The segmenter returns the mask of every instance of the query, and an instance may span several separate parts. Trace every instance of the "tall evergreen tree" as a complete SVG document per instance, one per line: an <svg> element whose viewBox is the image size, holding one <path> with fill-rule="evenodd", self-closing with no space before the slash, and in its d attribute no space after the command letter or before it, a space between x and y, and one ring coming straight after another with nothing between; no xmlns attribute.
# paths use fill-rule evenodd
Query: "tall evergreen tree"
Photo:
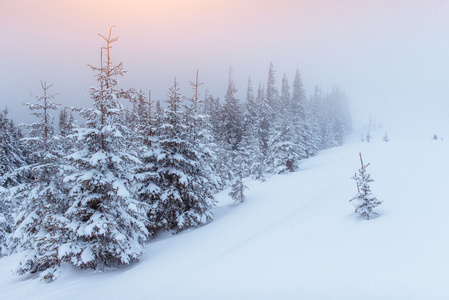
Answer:
<svg viewBox="0 0 449 300"><path fill-rule="evenodd" d="M241 151L243 160L242 165L242 176L246 177L251 174L255 176L256 179L263 179L264 165L259 133L260 118L259 117L259 107L254 96L251 80L249 78L248 84L246 104L246 108L244 116L244 127L241 146Z"/></svg>
<svg viewBox="0 0 449 300"><path fill-rule="evenodd" d="M299 71L297 69L295 76L293 84L293 88L291 108L293 123L295 130L297 147L299 148L298 151L303 154L304 157L307 158L316 154L317 150L313 140L312 131L312 127L310 123L310 109L306 99L305 93L302 81Z"/></svg>
<svg viewBox="0 0 449 300"><path fill-rule="evenodd" d="M262 151L263 159L268 155L269 149L269 145L270 129L272 125L272 120L273 110L267 101L267 99L265 96L264 88L259 84L256 101L258 103L259 113L259 127L258 125L259 133L259 140L261 151Z"/></svg>
<svg viewBox="0 0 449 300"><path fill-rule="evenodd" d="M13 215L16 205L13 205L10 195L10 189L8 189L23 183L26 178L26 173L16 171L26 165L27 162L25 153L20 142L23 136L20 130L8 116L8 111L6 108L0 112L0 257L9 253L9 250L7 244L7 240L12 231L13 226L14 224Z"/></svg>
<svg viewBox="0 0 449 300"><path fill-rule="evenodd" d="M57 109L57 104L51 101L56 95L49 95L48 90L53 86L41 81L43 96L39 97L37 104L27 104L34 114L40 121L26 126L30 131L30 137L24 138L24 142L29 150L32 163L20 168L29 175L29 180L11 189L12 201L19 203L19 207L13 234L9 247L13 249L24 249L26 253L17 270L18 274L39 273L40 278L47 281L52 281L55 277L55 272L60 265L59 247L66 239L61 230L66 223L64 214L68 207L67 186L62 180L69 168L64 164L58 141L56 137L50 112Z"/></svg>
<svg viewBox="0 0 449 300"><path fill-rule="evenodd" d="M276 86L276 84L275 71L272 63L270 61L266 91L266 100L272 111L271 120L269 120L273 123L274 123L280 112L281 107L280 102L280 98L278 90Z"/></svg>
<svg viewBox="0 0 449 300"><path fill-rule="evenodd" d="M176 78L173 86L170 90L167 102L169 108L164 112L161 124L155 129L158 137L158 145L152 152L152 160L154 164L154 172L148 176L153 184L148 187L148 199L152 207L152 215L157 228L171 230L178 232L184 229L206 223L212 219L211 208L214 204L211 188L211 184L207 176L207 169L201 154L192 142L189 132L189 127L185 122L185 115L182 111L182 102Z"/></svg>
<svg viewBox="0 0 449 300"><path fill-rule="evenodd" d="M243 125L242 122L242 117L239 99L236 98L236 94L237 90L234 83L232 76L232 69L230 69L229 74L229 78L227 92L225 96L225 102L223 108L223 129L224 141L226 142L225 146L231 151L235 151L239 150L242 134Z"/></svg>
<svg viewBox="0 0 449 300"><path fill-rule="evenodd" d="M299 152L300 150L296 143L296 135L291 104L291 99L290 88L285 73L282 82L282 87L279 110L281 117L277 118L271 132L270 139L270 152L267 158L267 164L269 167L269 171L276 173L283 173L287 171L292 172L297 168L299 160L303 157L303 153Z"/></svg>
<svg viewBox="0 0 449 300"><path fill-rule="evenodd" d="M124 92L117 89L117 77L125 74L122 63L114 65L110 57L111 44L118 39L112 36L112 26L108 36L101 36L107 44L102 48L106 53L105 58L100 67L91 67L94 71L98 72L97 77L100 87L90 88L90 95L94 102L94 108L86 108L76 109L86 120L86 127L77 129L76 137L82 146L80 150L66 157L76 169L74 173L66 177L65 181L70 187L69 195L71 199L71 206L64 215L69 221L64 228L67 241L61 247L61 255L63 260L80 268L94 268L99 269L110 266L116 266L138 260L143 251L143 246L149 235L146 227L148 221L147 216L149 206L133 198L130 188L132 181L131 172L137 158L127 152L128 146L124 138L129 135L126 128L121 123L124 115L122 105L118 99L124 96Z"/></svg>

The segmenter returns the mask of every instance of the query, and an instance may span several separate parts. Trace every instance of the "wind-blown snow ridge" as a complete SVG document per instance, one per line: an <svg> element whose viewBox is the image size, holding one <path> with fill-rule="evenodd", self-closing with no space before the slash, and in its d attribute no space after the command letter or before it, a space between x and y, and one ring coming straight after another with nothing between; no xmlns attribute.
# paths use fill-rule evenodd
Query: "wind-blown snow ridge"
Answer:
<svg viewBox="0 0 449 300"><path fill-rule="evenodd" d="M301 162L299 171L291 174L271 176L266 182L247 181L246 202L237 205L228 197L228 189L218 194L219 205L215 209L215 220L208 225L173 236L161 236L149 243L140 263L117 270L109 270L105 272L83 271L65 267L60 279L51 284L42 285L35 281L13 276L8 271L20 257L16 255L0 259L0 296L4 299L211 299L449 299L449 256L447 178L449 145L444 141L422 140L418 141L384 142L380 138L370 143L355 143L324 151L315 157ZM368 170L374 180L371 186L373 194L384 203L375 209L379 216L368 221L358 217L349 201L357 192L352 176L360 166L358 152L363 154L364 161L371 164Z"/></svg>

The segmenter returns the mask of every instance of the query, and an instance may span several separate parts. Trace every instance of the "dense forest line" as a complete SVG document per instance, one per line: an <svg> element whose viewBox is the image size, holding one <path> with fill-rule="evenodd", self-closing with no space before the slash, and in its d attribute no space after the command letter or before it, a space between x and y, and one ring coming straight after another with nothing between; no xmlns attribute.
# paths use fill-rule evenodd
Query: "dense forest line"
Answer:
<svg viewBox="0 0 449 300"><path fill-rule="evenodd" d="M351 120L348 106L343 93L337 89L325 94L317 87L311 97L306 97L299 71L295 74L292 87L286 75L282 78L280 92L277 85L274 67L270 63L267 82L256 87L248 80L246 101L237 100L235 83L230 69L228 86L224 101L211 95L201 97L198 92L200 84L197 72L190 96L183 96L175 79L164 103L153 101L142 91L135 89L119 89L117 78L124 75L123 63L114 64L110 56L111 46L116 40L110 33L105 37L104 56L99 67L90 66L96 74L99 87L89 89L93 108L60 108L58 131L50 114L58 110L50 85L42 81L43 94L35 102L27 105L38 121L20 128L9 117L6 108L0 115L0 254L5 255L18 251L26 251L26 255L16 270L20 274L38 273L38 277L48 281L54 280L61 265L70 264L78 267L99 269L130 263L139 259L146 242L162 230L179 231L211 221L215 193L231 185L231 196L237 201L244 201L242 179L249 176L264 181L264 174L292 172L298 169L300 161L314 155L320 150L341 145L345 136L351 131ZM85 121L82 126L75 122L74 113L79 114ZM130 101L127 110L121 101Z"/></svg>

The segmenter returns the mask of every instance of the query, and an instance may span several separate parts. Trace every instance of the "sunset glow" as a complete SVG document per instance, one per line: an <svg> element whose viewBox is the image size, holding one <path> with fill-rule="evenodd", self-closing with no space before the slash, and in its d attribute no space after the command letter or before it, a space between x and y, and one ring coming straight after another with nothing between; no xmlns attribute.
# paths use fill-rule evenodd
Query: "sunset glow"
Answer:
<svg viewBox="0 0 449 300"><path fill-rule="evenodd" d="M20 0L0 2L0 26L5 29L1 36L1 84L8 97L2 99L1 106L8 105L12 113L19 115L20 103L27 101L30 95L38 92L39 78L53 83L61 94L59 101L65 104L75 101L89 104L86 88L95 83L86 64L95 64L98 60L98 49L102 43L96 34L106 32L111 25L116 25L114 32L120 37L113 50L113 60L123 61L128 74L122 80L123 84L146 90L151 88L156 98L164 98L174 75L180 79L182 89L188 90L188 84L196 70L200 68L200 78L205 81L204 88L222 98L226 83L227 69L232 65L242 99L247 79L250 75L256 83L265 81L268 63L273 62L280 78L284 71L290 78L298 67L301 71L309 93L317 83L328 89L337 85L344 89L360 110L366 105L375 110L380 106L370 104L379 101L389 107L405 91L411 93L404 98L421 98L435 91L435 98L448 91L436 92L445 86L443 76L447 76L449 48L449 3L445 1L358 1L354 0L282 1L163 0L65 1L48 0L42 1ZM415 82L420 82L425 89L418 89ZM432 79L426 74L439 74ZM435 106L442 106L441 101L436 101Z"/></svg>

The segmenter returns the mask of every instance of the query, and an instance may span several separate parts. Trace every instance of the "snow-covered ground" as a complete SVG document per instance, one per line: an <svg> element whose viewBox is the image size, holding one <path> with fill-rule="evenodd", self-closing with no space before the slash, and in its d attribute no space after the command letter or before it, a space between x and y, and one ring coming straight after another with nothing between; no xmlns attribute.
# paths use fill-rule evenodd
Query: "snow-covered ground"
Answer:
<svg viewBox="0 0 449 300"><path fill-rule="evenodd" d="M445 140L431 141L432 132L428 138L419 140L394 140L386 143L381 140L383 132L379 132L369 144L355 141L344 146L324 151L317 156L301 163L299 171L291 174L271 176L266 182L248 181L247 201L241 204L233 204L225 191L217 195L219 203L215 210L215 220L208 225L173 236L163 235L149 243L140 263L120 269L101 272L65 268L57 281L51 284L43 284L25 277L12 276L10 271L18 260L19 254L0 259L0 299L85 299L208 299L377 299L449 299L449 198L448 193L449 145ZM370 185L374 195L384 203L376 209L380 216L369 221L357 217L349 200L356 194L355 180L350 179L360 166L358 152L363 154L364 163L371 163L367 170L375 181Z"/></svg>

